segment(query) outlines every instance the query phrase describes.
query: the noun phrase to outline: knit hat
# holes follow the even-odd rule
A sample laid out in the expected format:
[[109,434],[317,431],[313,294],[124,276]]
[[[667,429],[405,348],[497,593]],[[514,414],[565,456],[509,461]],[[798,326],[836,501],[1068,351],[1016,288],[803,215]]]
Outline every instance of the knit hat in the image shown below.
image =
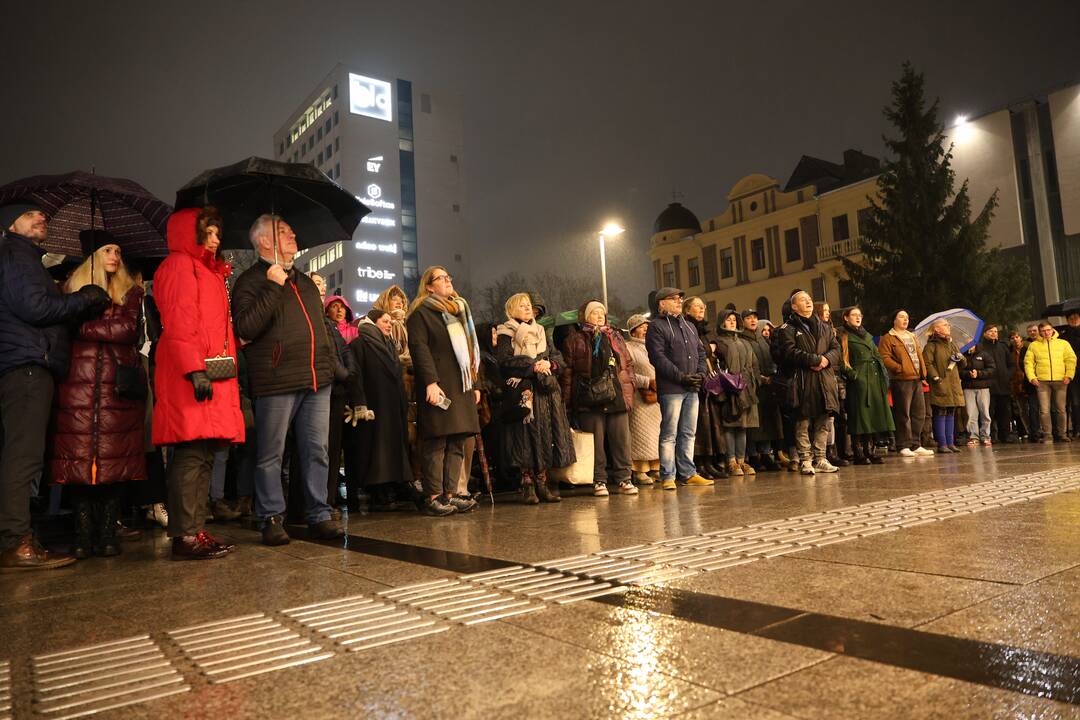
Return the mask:
[[118,244],[115,237],[109,232],[103,229],[85,229],[79,232],[80,245],[84,256],[89,256],[104,246],[112,244]]
[[32,211],[39,211],[44,212],[39,206],[29,203],[11,203],[0,208],[0,231],[7,231],[18,218],[25,213]]
[[607,312],[605,306],[599,301],[594,300],[586,303],[580,322],[584,323],[588,322],[588,318],[594,310],[599,310],[604,313],[606,318]]
[[626,330],[631,333],[638,327],[649,322],[649,317],[644,314],[634,314],[629,317],[626,323]]

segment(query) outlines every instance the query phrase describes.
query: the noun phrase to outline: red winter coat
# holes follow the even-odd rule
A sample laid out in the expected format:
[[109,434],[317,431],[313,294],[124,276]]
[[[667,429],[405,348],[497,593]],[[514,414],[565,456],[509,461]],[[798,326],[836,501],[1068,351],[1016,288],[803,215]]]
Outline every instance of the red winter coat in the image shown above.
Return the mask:
[[209,400],[197,403],[188,374],[205,370],[205,358],[219,356],[225,347],[227,355],[236,357],[237,348],[228,313],[229,301],[224,281],[231,269],[226,263],[218,262],[196,241],[195,222],[199,211],[195,208],[174,212],[167,224],[167,240],[170,253],[154,275],[154,296],[160,312],[163,330],[156,347],[155,404],[152,421],[152,440],[157,446],[212,438],[241,444],[246,439],[237,378],[213,382],[213,397]]
[[50,476],[53,483],[73,485],[97,485],[145,479],[144,432],[145,401],[125,399],[118,397],[115,384],[118,362],[131,367],[144,365],[136,347],[139,335],[139,314],[144,291],[134,286],[125,296],[123,304],[110,306],[101,317],[82,324],[72,342],[71,360],[66,378],[57,386],[50,458]]

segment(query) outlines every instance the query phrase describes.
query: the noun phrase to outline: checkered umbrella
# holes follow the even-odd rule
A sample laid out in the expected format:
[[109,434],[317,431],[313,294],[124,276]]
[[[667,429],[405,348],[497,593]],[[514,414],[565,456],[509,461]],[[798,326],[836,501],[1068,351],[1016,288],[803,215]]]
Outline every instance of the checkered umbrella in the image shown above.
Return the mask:
[[80,231],[92,228],[105,230],[112,234],[126,257],[163,257],[168,253],[164,229],[172,208],[137,183],[126,179],[106,177],[80,171],[67,174],[35,176],[19,180],[0,187],[0,205],[18,202],[32,203],[40,206],[49,218],[49,238],[40,245],[46,250],[71,256],[84,256],[79,236]]

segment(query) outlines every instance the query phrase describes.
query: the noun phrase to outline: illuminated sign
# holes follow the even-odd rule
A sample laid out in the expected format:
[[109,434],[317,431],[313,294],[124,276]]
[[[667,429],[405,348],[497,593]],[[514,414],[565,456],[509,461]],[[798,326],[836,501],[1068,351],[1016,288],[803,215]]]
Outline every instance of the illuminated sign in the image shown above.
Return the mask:
[[382,164],[384,159],[382,155],[369,158],[366,163],[366,168],[368,172],[375,173],[379,173]]
[[373,199],[377,199],[381,197],[382,191],[379,185],[373,183],[368,185],[367,189],[368,197]]
[[[387,209],[392,210],[396,208],[396,204],[392,202],[384,200],[381,198],[366,197],[356,196],[356,198],[362,202],[367,208]],[[369,223],[370,224],[383,224],[381,223]]]
[[355,248],[358,250],[373,252],[380,252],[392,254],[397,254],[397,243],[381,243],[377,244],[369,241],[360,241],[355,244]]
[[391,280],[398,276],[394,272],[387,270],[374,269],[370,266],[358,267],[357,270],[358,276],[361,278],[385,280]]
[[361,221],[363,224],[376,225],[389,228],[396,227],[396,220],[392,218],[378,217],[374,217],[370,215],[365,215]]
[[356,74],[349,73],[350,99],[350,113],[357,114],[388,122],[392,120],[391,90],[391,83]]

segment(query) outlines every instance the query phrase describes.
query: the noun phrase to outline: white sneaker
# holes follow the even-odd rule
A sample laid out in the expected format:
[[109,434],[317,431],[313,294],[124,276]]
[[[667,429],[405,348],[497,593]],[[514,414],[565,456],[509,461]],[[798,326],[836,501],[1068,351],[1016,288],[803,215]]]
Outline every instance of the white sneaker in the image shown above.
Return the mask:
[[809,460],[805,460],[800,463],[800,473],[803,475],[812,476],[816,474],[816,472],[813,463]]
[[606,497],[609,495],[609,491],[604,483],[595,483],[593,495],[597,497]]
[[900,456],[912,458],[916,457],[916,452],[909,448],[905,447],[899,452]]
[[618,486],[617,491],[619,494],[630,495],[637,495],[639,491],[630,481],[625,481]]
[[922,447],[918,447],[913,451],[914,455],[924,457],[935,456],[935,451]]
[[825,458],[818,458],[813,464],[813,469],[819,473],[834,473],[840,469],[833,465]]
[[163,529],[167,529],[168,523],[168,514],[163,503],[155,503],[146,509],[146,519],[153,521],[160,525]]

